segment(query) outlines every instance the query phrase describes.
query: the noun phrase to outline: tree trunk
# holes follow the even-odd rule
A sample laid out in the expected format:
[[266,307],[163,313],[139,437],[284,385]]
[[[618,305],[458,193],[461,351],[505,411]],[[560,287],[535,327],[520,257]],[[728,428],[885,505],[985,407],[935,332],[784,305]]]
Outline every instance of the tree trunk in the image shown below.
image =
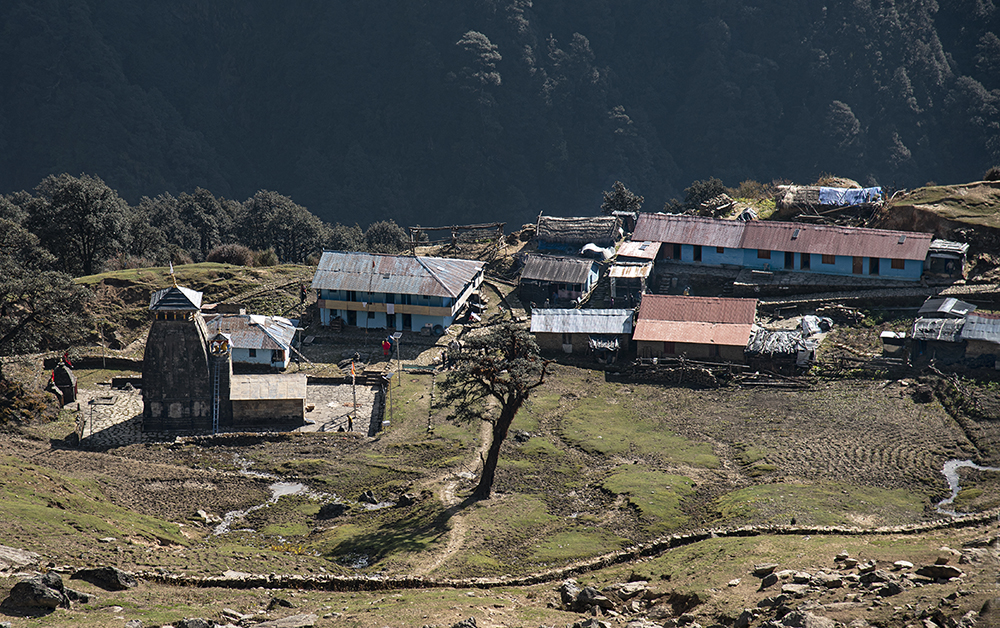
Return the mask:
[[500,415],[493,425],[492,434],[492,441],[484,465],[479,483],[473,493],[472,498],[477,501],[490,499],[501,447],[518,409],[523,404],[523,399],[519,399],[509,401],[503,405]]

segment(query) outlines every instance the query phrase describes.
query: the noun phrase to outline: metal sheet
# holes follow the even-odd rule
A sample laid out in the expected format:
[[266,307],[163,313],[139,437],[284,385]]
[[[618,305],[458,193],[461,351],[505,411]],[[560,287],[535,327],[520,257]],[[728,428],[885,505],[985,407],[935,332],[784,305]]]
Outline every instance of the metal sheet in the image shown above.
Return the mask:
[[962,329],[960,334],[962,339],[985,341],[1000,344],[1000,316],[995,315],[975,314],[971,314],[965,318],[965,324]]
[[889,259],[925,260],[933,234],[861,228],[804,224],[788,222],[755,221],[747,223],[741,248],[752,250],[780,251],[854,257],[871,257]]
[[683,244],[731,248],[740,248],[746,222],[708,218],[675,214],[659,214],[641,213],[632,237],[633,241],[652,241],[675,244]]
[[755,318],[757,300],[753,299],[664,295],[643,295],[638,317],[640,321],[647,320],[695,322],[738,324],[752,325]]
[[295,333],[295,328],[288,320],[277,317],[271,317],[251,315],[217,315],[206,319],[206,326],[210,334],[222,333],[230,336],[233,348],[242,349],[278,349],[288,351]]
[[637,324],[633,339],[639,341],[657,341],[696,344],[704,344],[746,347],[752,328],[752,324],[739,324],[645,320],[640,319]]
[[661,242],[653,242],[648,241],[630,241],[623,243],[619,249],[617,254],[619,258],[629,258],[654,260],[661,246]]
[[230,399],[235,401],[306,399],[306,375],[277,375],[263,374],[261,375],[233,375],[230,381]]
[[585,283],[591,272],[596,272],[597,262],[588,259],[538,255],[528,255],[521,276],[521,280],[529,280],[581,284]]
[[652,268],[652,262],[644,264],[614,264],[608,273],[611,278],[634,279],[646,278],[650,275]]
[[576,333],[599,334],[632,334],[634,310],[628,309],[554,309],[536,309],[532,311],[530,332],[535,333]]
[[312,288],[336,291],[345,290],[373,293],[404,294],[458,298],[469,284],[481,278],[484,263],[470,260],[325,251],[322,256],[312,283]]

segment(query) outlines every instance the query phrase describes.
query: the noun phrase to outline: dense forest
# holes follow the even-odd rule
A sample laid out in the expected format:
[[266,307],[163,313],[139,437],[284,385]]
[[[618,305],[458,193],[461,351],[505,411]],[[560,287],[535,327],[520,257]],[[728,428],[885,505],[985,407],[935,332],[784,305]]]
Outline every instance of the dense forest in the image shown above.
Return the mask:
[[619,179],[656,211],[694,180],[717,177],[731,187],[744,180],[812,182],[826,172],[895,188],[975,179],[1000,160],[1000,16],[993,0],[863,0],[821,3],[762,0],[716,0],[700,3],[648,0],[307,1],[281,4],[262,0],[179,0],[165,4],[119,0],[14,0],[0,3],[0,194],[33,189],[50,175],[87,173],[102,178],[132,208],[164,194],[248,199],[261,189],[275,190],[326,222],[367,225],[382,220],[429,225],[501,220],[516,226],[538,215],[596,213],[603,192]]

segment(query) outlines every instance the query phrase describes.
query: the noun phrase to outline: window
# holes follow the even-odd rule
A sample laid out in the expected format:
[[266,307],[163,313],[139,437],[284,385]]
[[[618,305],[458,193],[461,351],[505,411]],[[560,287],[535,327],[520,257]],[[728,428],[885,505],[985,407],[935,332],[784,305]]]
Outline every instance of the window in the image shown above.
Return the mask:
[[702,249],[701,245],[694,245],[694,251],[693,255],[694,261],[702,261]]
[[821,260],[823,264],[833,265],[836,261],[834,255],[823,254]]
[[347,292],[347,301],[352,302],[357,302],[357,299],[356,292],[352,290],[348,291]]
[[284,362],[284,350],[272,350],[272,354],[271,359],[272,362]]
[[249,357],[254,358],[258,357],[257,356],[257,350],[252,348],[250,349],[249,350]]
[[663,344],[663,353],[666,355],[674,355],[676,352],[675,343],[671,341],[665,341]]
[[723,247],[716,247],[716,253],[719,254],[724,254],[725,252],[725,248]]
[[368,311],[367,316],[368,314],[367,318],[372,319],[376,318],[375,317],[375,312],[373,311]]
[[771,251],[769,250],[764,250],[758,249],[757,254],[757,258],[760,259],[770,259],[771,257]]
[[565,333],[562,333],[562,344],[567,345],[573,344],[572,343],[572,338],[571,334],[567,333],[563,332]]
[[893,258],[891,261],[891,268],[895,270],[903,270],[905,267],[905,260]]

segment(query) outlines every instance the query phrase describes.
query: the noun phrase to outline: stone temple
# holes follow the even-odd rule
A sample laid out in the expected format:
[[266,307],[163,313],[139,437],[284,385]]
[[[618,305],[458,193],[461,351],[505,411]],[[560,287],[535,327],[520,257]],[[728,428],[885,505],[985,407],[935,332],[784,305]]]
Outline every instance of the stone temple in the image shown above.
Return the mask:
[[252,375],[237,377],[234,382],[231,355],[231,339],[223,333],[210,336],[201,312],[203,293],[176,285],[152,293],[149,309],[155,316],[147,340],[143,363],[143,431],[198,434],[251,429],[286,429],[300,426],[304,423],[305,377],[297,375]]

